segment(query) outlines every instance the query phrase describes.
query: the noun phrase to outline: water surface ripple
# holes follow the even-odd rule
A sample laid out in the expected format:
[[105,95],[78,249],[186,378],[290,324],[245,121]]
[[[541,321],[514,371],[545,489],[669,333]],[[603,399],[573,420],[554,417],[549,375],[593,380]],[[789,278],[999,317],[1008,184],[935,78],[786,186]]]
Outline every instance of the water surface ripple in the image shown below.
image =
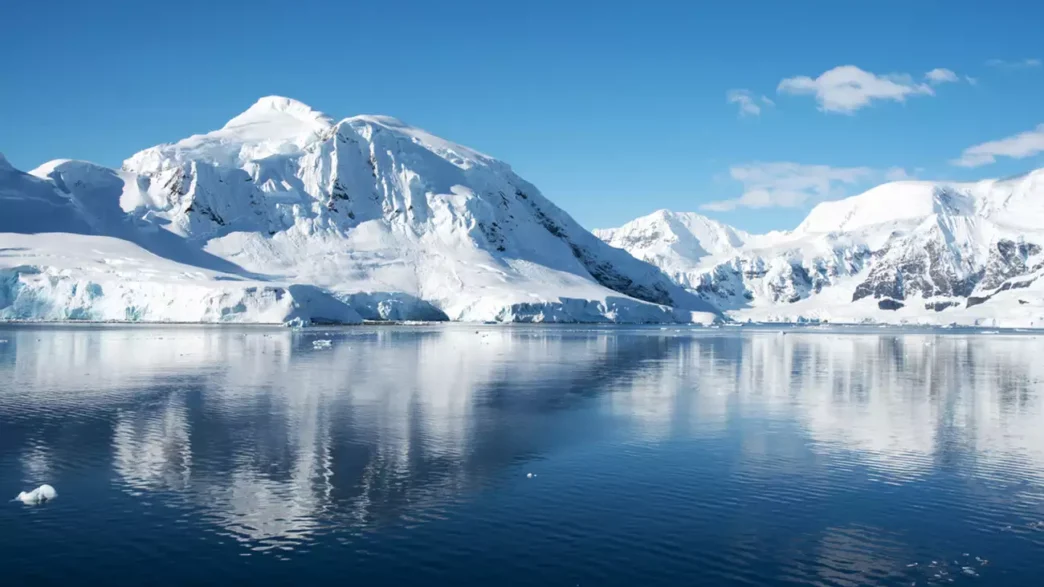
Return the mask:
[[0,507],[0,552],[5,552],[5,584],[183,585],[224,583],[295,584],[311,581],[372,584],[521,585],[1030,585],[1044,577],[1044,339],[1030,334],[987,335],[960,331],[686,329],[565,327],[367,327],[295,331],[259,328],[36,327],[0,327],[0,489],[11,496],[45,482],[58,488],[58,500],[34,508],[11,502]]

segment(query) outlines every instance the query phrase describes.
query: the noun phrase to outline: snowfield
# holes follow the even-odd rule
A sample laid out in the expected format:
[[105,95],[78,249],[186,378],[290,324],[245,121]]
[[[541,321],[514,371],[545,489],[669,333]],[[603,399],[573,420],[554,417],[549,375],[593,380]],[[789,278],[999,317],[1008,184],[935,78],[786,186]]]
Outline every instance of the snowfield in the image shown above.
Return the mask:
[[366,320],[442,320],[516,322],[645,322],[712,323],[722,318],[715,306],[667,277],[661,270],[603,242],[542,196],[537,188],[514,174],[507,164],[384,116],[359,116],[337,121],[289,98],[267,97],[213,132],[144,150],[130,157],[118,171],[81,161],[56,160],[24,174],[0,158],[0,319],[176,322],[357,323]]
[[969,183],[907,181],[887,183],[854,197],[818,204],[794,231],[750,235],[696,214],[660,211],[615,229],[594,231],[608,243],[660,267],[676,282],[711,303],[736,321],[868,323],[1008,327],[1044,327],[1044,192],[1044,169],[1018,177]]

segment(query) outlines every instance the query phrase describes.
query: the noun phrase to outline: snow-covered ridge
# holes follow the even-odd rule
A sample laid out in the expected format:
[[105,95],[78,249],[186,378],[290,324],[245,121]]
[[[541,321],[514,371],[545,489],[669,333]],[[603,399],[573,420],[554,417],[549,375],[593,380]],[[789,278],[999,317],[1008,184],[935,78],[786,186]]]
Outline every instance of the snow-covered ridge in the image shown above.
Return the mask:
[[[1044,284],[1037,278],[1044,273],[1044,169],[1013,178],[968,183],[909,181],[887,183],[850,198],[818,204],[795,230],[761,235],[744,234],[699,215],[661,211],[626,224],[620,228],[595,232],[608,242],[662,268],[673,280],[740,320],[801,322],[810,321],[963,324],[1044,327]],[[737,234],[736,241],[720,238],[722,234]]]
[[933,214],[989,217],[993,222],[1013,227],[1025,226],[1027,221],[1044,219],[1044,203],[1037,195],[1044,193],[1044,168],[1013,178],[1000,180],[994,179],[971,183],[915,181],[890,182],[848,198],[818,204],[794,232],[801,234],[810,234],[834,232],[849,232],[880,225],[922,220]]
[[657,268],[597,239],[502,162],[389,117],[359,116],[335,120],[289,98],[265,97],[215,131],[146,149],[128,158],[119,171],[68,159],[47,163],[26,175],[0,161],[0,247],[9,253],[0,256],[0,318],[189,321],[359,321],[364,319],[498,321],[709,322],[720,316],[711,304],[673,282]]

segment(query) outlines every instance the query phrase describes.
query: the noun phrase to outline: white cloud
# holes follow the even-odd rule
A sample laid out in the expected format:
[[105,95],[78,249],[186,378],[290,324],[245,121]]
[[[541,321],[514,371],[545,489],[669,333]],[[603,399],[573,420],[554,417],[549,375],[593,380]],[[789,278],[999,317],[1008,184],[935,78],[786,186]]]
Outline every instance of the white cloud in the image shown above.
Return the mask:
[[965,78],[968,84],[974,86],[978,84],[978,78],[971,77],[966,75]]
[[1005,157],[1021,159],[1033,156],[1044,151],[1044,124],[1040,124],[1034,129],[1004,138],[975,145],[964,150],[959,158],[951,161],[952,164],[963,167],[975,167],[995,163],[997,157]]
[[[777,88],[777,92],[799,95],[814,95],[822,111],[850,114],[870,104],[876,100],[888,100],[903,102],[910,96],[923,95],[934,95],[934,90],[926,83],[915,83],[912,77],[906,74],[889,74],[880,76],[851,65],[836,67],[825,72],[815,79],[805,76],[787,78],[781,81]],[[936,76],[954,73],[948,70],[937,69],[928,73]]]
[[893,167],[886,170],[884,174],[884,178],[889,181],[899,181],[913,179],[913,177],[904,168],[898,167]]
[[924,74],[925,79],[931,84],[936,85],[944,83],[954,83],[959,81],[959,78],[956,73],[951,70],[944,68],[936,68]]
[[1041,59],[1033,58],[1025,58],[1027,59],[1014,60],[992,59],[986,61],[986,65],[1002,69],[1025,69],[1041,67],[1042,63]]
[[[760,116],[762,109],[753,93],[745,89],[735,89],[727,91],[726,95],[727,103],[739,105],[739,116]],[[770,107],[775,105],[774,102],[765,96],[761,96],[760,99],[763,104]]]
[[810,201],[820,201],[846,195],[843,186],[855,184],[880,176],[881,172],[865,167],[840,168],[823,165],[807,165],[789,162],[770,162],[732,166],[729,171],[732,178],[743,184],[745,192],[738,198],[710,202],[701,206],[703,210],[721,212],[742,208],[799,207]]

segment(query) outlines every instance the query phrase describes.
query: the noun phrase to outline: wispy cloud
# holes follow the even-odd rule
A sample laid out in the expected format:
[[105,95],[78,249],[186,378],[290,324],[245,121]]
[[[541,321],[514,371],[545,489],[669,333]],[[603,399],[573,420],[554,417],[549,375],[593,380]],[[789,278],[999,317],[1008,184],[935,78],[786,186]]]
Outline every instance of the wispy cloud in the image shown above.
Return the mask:
[[810,165],[788,162],[768,162],[732,166],[729,171],[730,177],[744,186],[744,193],[738,198],[709,202],[700,208],[707,211],[723,212],[743,208],[799,207],[809,203],[846,196],[846,187],[898,172],[896,167],[885,172],[866,167],[834,167],[823,165]]
[[884,171],[884,178],[888,181],[900,181],[913,179],[913,177],[906,169],[899,167],[892,167]]
[[956,73],[951,70],[944,68],[935,68],[928,72],[924,76],[928,83],[935,85],[946,83],[955,83],[961,80]]
[[985,142],[965,149],[959,158],[951,161],[952,164],[963,167],[975,167],[995,163],[998,157],[1005,157],[1017,159],[1022,159],[1044,152],[1044,124],[1040,124],[1034,129],[996,140]]
[[950,69],[936,68],[924,75],[925,82],[917,82],[911,75],[898,73],[879,75],[861,69],[852,65],[843,65],[829,70],[815,78],[800,76],[783,79],[777,87],[777,92],[796,95],[813,95],[822,111],[851,114],[875,101],[889,101],[904,102],[908,97],[922,95],[934,96],[933,85],[960,81],[958,75]]
[[731,89],[726,94],[727,103],[739,105],[739,116],[760,116],[762,109],[762,105],[771,107],[776,104],[766,96],[761,96],[759,105],[759,100],[750,90],[742,89]]
[[1038,68],[1044,65],[1041,59],[1035,58],[1027,58],[1015,60],[991,59],[986,61],[986,65],[995,68],[1012,70]]

